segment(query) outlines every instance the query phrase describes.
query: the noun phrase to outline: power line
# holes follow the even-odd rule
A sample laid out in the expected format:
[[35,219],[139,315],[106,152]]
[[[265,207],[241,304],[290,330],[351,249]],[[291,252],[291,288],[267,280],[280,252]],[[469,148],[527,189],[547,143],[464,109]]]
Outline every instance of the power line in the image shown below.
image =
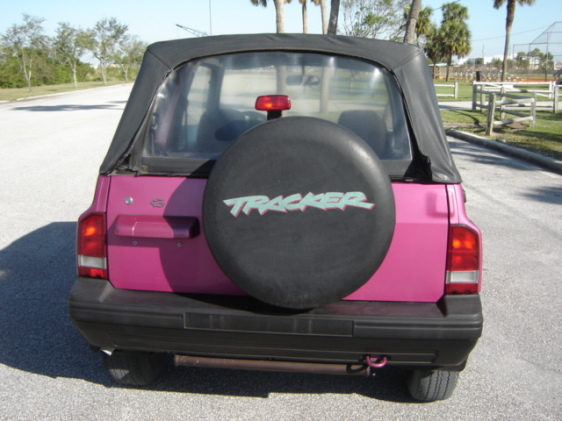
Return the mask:
[[[538,30],[547,28],[551,26],[552,25],[549,25],[526,31],[513,34],[510,35],[514,36],[512,35],[518,35],[536,31]],[[505,34],[501,36],[493,37],[480,39],[474,40],[471,41],[473,42],[477,42],[491,40],[496,39],[505,38]]]

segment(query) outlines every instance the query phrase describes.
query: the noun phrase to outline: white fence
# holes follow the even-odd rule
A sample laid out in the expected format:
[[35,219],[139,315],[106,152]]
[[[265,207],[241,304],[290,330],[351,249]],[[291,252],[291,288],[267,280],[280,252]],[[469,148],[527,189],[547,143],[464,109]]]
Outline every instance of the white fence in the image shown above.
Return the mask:
[[[494,126],[501,126],[518,122],[529,121],[531,126],[535,125],[536,117],[536,110],[539,108],[551,110],[555,113],[560,112],[560,91],[561,86],[551,82],[544,83],[538,82],[528,82],[517,85],[511,82],[474,82],[473,86],[472,107],[472,111],[487,109],[488,111],[486,130],[487,135],[492,134]],[[533,85],[541,85],[543,89],[528,89]],[[500,112],[500,119],[496,121],[496,112]],[[521,109],[528,110],[527,114],[516,110]],[[516,117],[506,118],[506,113]],[[544,99],[539,102],[539,98],[546,98]]]
[[[560,86],[553,82],[524,82],[520,83],[508,82],[473,82],[472,109],[474,112],[478,108],[487,108],[489,100],[486,96],[492,93],[501,94],[524,94],[519,96],[522,98],[535,98],[535,106],[541,109],[547,110],[551,110],[556,113],[560,111],[560,103],[559,99],[560,91]],[[517,106],[530,108],[530,105],[523,105],[521,104]],[[534,85],[538,89],[531,89]]]
[[455,81],[454,84],[434,84],[435,87],[446,88],[452,88],[454,93],[450,94],[436,94],[437,97],[452,97],[456,99],[457,99],[458,95],[458,81]]
[[[532,98],[523,97],[511,94],[503,93],[489,93],[489,102],[487,107],[488,111],[486,130],[486,135],[491,135],[493,131],[494,126],[501,126],[517,122],[530,121],[530,125],[533,127],[536,119],[536,95]],[[509,108],[514,106],[525,107],[530,107],[530,114],[526,114]],[[495,121],[496,111],[500,111],[500,121]],[[506,113],[517,117],[515,118],[506,118]],[[511,98],[498,101],[496,97],[505,98]]]

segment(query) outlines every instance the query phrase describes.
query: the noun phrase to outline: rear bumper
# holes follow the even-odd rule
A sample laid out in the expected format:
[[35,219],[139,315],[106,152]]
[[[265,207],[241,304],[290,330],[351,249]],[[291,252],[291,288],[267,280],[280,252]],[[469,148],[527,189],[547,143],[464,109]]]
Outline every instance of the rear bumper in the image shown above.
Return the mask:
[[91,345],[102,348],[165,352],[188,355],[209,357],[347,364],[363,361],[365,355],[382,355],[387,357],[389,365],[402,366],[461,369],[481,334],[483,321],[479,295],[445,297],[437,303],[412,303],[341,301],[304,312],[288,313],[265,305],[249,297],[185,295],[169,293],[122,290],[114,289],[108,281],[78,278],[72,289],[69,301],[69,313],[78,329]]

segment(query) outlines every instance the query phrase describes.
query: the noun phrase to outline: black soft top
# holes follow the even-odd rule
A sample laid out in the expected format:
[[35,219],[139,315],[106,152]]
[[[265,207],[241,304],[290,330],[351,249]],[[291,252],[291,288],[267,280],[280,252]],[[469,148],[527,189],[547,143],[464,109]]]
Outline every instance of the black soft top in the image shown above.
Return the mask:
[[374,62],[388,69],[395,77],[405,99],[406,112],[409,119],[414,139],[420,152],[427,161],[432,180],[437,183],[459,183],[461,179],[450,154],[439,111],[432,80],[423,51],[415,47],[402,43],[351,37],[303,34],[253,34],[251,35],[231,35],[184,39],[161,42],[150,45],[145,53],[141,67],[123,114],[105,159],[100,169],[101,174],[111,173],[123,160],[131,149],[136,135],[150,107],[157,90],[169,72],[182,64],[191,60],[210,56],[240,52],[269,51],[283,51],[308,52],[340,55]]

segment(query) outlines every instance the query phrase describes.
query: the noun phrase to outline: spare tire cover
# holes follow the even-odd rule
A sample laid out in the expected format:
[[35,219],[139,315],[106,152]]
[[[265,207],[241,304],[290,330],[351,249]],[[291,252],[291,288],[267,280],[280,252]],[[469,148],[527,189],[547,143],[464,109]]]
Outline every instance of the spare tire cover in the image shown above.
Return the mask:
[[306,309],[336,301],[350,294],[370,279],[383,261],[391,242],[395,224],[395,203],[389,179],[374,151],[358,136],[336,124],[323,120],[305,117],[289,117],[266,122],[247,131],[227,150],[214,166],[207,183],[203,204],[203,225],[210,249],[218,264],[229,278],[247,293],[269,304],[292,309]]

